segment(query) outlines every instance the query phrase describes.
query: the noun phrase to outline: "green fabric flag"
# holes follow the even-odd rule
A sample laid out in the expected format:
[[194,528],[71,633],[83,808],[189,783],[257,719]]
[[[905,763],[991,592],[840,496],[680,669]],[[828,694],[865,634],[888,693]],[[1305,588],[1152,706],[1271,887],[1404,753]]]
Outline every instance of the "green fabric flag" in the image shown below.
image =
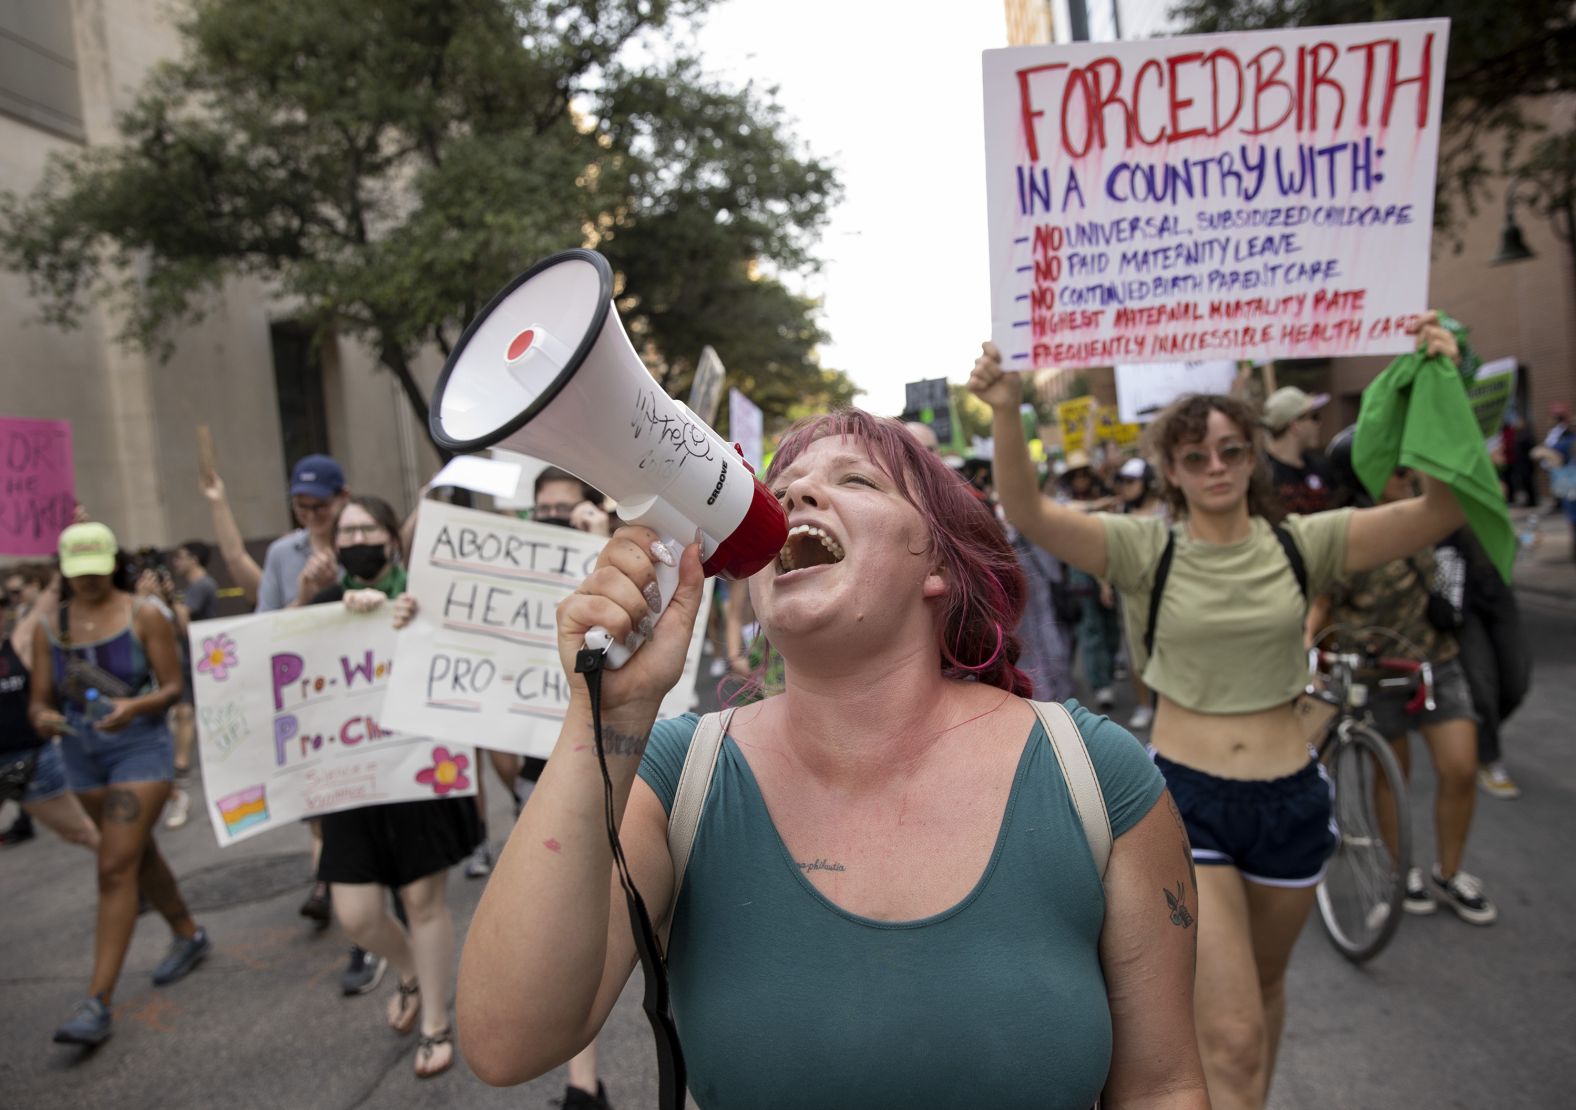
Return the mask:
[[1364,392],[1353,443],[1352,461],[1356,474],[1376,500],[1396,467],[1411,467],[1451,486],[1470,526],[1507,583],[1518,544],[1499,483],[1457,368],[1446,358],[1415,353],[1398,357]]
[[377,589],[392,599],[404,593],[407,585],[407,571],[402,565],[392,561],[377,581],[370,583],[364,583],[347,572],[342,576],[341,587],[345,590],[372,588]]

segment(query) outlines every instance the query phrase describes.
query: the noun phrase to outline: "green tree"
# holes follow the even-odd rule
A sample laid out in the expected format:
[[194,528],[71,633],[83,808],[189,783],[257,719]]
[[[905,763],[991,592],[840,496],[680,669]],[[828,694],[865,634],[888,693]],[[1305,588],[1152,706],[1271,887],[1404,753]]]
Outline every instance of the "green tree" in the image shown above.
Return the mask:
[[1537,152],[1524,149],[1525,140],[1548,129],[1540,120],[1543,107],[1557,107],[1559,97],[1576,91],[1576,7],[1564,0],[1318,0],[1180,0],[1170,11],[1190,33],[1449,17],[1451,29],[1446,71],[1435,214],[1436,228],[1457,235],[1464,216],[1475,212],[1493,176],[1515,176],[1530,169]]
[[844,376],[818,365],[816,307],[778,279],[814,267],[813,247],[839,190],[830,166],[799,147],[770,92],[722,87],[661,40],[711,0],[188,0],[181,59],[156,68],[118,124],[125,142],[54,159],[31,195],[0,197],[0,264],[26,274],[50,322],[70,326],[87,303],[106,298],[125,313],[123,340],[167,356],[175,325],[201,316],[219,282],[234,273],[258,277],[315,328],[364,339],[396,378],[425,425],[427,401],[411,373],[411,358],[429,343],[448,353],[464,325],[512,275],[551,251],[589,243],[604,252],[622,277],[616,299],[638,350],[671,391],[686,387],[702,345],[716,346],[740,384],[774,421],[808,398],[847,401],[854,389]]
[[969,446],[974,438],[990,438],[993,433],[992,421],[993,415],[988,405],[971,393],[965,383],[948,383],[950,405],[953,419],[961,423],[961,439],[967,455]]

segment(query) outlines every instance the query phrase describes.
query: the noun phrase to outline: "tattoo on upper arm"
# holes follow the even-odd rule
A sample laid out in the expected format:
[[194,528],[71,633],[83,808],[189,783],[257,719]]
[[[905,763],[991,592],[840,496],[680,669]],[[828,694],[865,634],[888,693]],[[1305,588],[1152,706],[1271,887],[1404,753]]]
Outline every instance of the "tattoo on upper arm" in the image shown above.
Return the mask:
[[106,793],[102,808],[104,820],[128,824],[135,823],[141,815],[141,804],[135,793],[130,790],[122,788],[111,788]]
[[1179,880],[1176,893],[1172,893],[1169,889],[1163,890],[1167,903],[1170,909],[1170,919],[1171,923],[1185,929],[1194,924],[1194,918],[1185,903],[1185,887],[1183,881]]
[[1189,881],[1197,888],[1195,863],[1191,853],[1191,848],[1184,821],[1176,804],[1170,793],[1167,789],[1164,795],[1182,840],[1184,856],[1187,864]]

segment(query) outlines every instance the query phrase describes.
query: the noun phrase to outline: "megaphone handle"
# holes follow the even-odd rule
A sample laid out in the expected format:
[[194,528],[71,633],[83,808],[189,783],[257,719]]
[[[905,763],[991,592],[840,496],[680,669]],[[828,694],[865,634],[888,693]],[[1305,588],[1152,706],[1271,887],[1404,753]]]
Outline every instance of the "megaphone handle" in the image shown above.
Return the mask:
[[[604,651],[604,668],[614,670],[622,668],[646,639],[639,631],[633,632],[627,642],[615,642],[609,633],[597,626],[587,633],[585,641],[587,649]],[[684,545],[669,537],[664,537],[661,542],[671,552],[675,553],[675,563],[671,567],[660,561],[654,563],[656,582],[660,595],[660,606],[654,613],[654,618],[660,618],[676,591],[679,579],[677,556],[684,550]]]

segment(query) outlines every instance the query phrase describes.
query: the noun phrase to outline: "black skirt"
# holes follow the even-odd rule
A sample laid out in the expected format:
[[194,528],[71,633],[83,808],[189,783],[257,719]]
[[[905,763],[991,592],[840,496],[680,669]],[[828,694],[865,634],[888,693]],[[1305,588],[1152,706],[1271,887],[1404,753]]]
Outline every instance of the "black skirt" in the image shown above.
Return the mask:
[[483,838],[474,797],[464,797],[374,805],[331,813],[320,818],[323,843],[318,873],[318,880],[335,883],[374,883],[397,888],[446,869],[468,857]]

